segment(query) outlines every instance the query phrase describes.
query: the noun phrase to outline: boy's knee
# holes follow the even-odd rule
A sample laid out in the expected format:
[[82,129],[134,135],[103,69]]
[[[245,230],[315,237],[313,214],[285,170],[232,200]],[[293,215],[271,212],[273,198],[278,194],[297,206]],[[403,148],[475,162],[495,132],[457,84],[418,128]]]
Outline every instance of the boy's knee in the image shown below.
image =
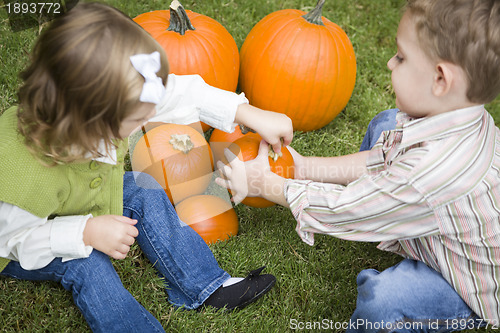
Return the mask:
[[400,310],[401,302],[401,291],[396,287],[392,281],[377,271],[372,269],[368,269],[360,272],[357,278],[358,290],[358,294],[356,310],[353,316],[358,320],[364,320],[368,322],[377,323],[394,320]]

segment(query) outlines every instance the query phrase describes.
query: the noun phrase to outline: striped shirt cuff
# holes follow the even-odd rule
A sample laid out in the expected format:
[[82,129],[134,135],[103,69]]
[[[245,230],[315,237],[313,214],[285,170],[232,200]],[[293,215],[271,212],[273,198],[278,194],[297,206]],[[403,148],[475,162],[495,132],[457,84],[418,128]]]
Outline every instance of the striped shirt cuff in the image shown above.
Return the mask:
[[310,205],[307,195],[307,185],[313,182],[310,180],[298,180],[286,179],[284,183],[284,190],[285,198],[289,204],[292,213],[297,222],[296,231],[300,237],[306,244],[310,245],[314,245],[314,234],[305,230],[308,226],[303,219],[303,213]]

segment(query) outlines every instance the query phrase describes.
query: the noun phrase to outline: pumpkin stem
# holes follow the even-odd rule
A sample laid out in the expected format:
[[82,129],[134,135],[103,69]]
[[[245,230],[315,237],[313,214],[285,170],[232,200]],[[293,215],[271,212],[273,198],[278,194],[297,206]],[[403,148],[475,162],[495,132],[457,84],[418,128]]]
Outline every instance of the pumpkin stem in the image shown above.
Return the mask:
[[276,153],[272,147],[272,146],[269,145],[268,157],[269,156],[275,163],[279,157],[282,157],[282,152],[278,153]]
[[242,134],[246,134],[250,132],[255,133],[256,133],[255,130],[252,129],[244,125],[240,124],[239,127],[240,125],[240,129],[242,133]]
[[194,26],[191,23],[185,10],[178,0],[173,0],[170,5],[170,24],[167,30],[170,31],[174,31],[180,34],[180,35],[184,35],[187,30],[195,30]]
[[325,0],[319,0],[316,6],[313,10],[306,14],[302,16],[305,19],[310,23],[318,25],[324,26],[324,24],[322,20],[322,8],[325,2]]
[[172,144],[173,148],[186,154],[194,148],[194,144],[193,144],[189,135],[187,134],[172,134],[169,143]]

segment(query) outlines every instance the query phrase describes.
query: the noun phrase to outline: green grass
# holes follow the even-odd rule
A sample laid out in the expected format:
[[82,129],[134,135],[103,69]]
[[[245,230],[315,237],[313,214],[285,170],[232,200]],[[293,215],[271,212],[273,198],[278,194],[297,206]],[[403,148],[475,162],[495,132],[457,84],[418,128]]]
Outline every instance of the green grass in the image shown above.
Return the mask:
[[[327,319],[337,323],[347,321],[355,307],[356,295],[356,276],[362,269],[371,268],[382,270],[400,261],[400,256],[376,250],[376,244],[349,242],[317,234],[315,246],[311,247],[301,242],[294,230],[296,224],[290,212],[280,207],[258,209],[237,205],[236,210],[240,220],[240,232],[236,237],[211,247],[222,268],[234,276],[244,276],[251,269],[267,265],[266,271],[277,276],[277,284],[267,296],[242,311],[231,313],[202,312],[177,310],[168,304],[161,282],[138,248],[134,247],[127,259],[114,262],[124,284],[145,307],[160,320],[168,332],[281,332],[290,330],[290,321],[311,322]],[[317,131],[296,134],[292,146],[304,155],[330,156],[357,152],[369,120],[380,111],[394,107],[394,97],[390,83],[390,74],[385,64],[395,51],[394,40],[403,0],[330,0],[325,3],[323,15],[341,26],[351,38],[357,57],[358,73],[354,93],[345,110],[329,125]],[[0,326],[4,332],[88,332],[85,321],[73,303],[70,294],[56,283],[36,283],[0,278]],[[316,0],[206,0],[202,1],[184,0],[183,7],[209,16],[221,22],[233,36],[240,48],[251,27],[267,14],[280,9],[291,8],[310,10],[315,4]],[[10,32],[5,12],[0,9],[0,113],[16,102],[16,91],[19,84],[18,74],[26,65],[29,53],[38,33],[37,28],[15,33]],[[145,11],[167,8],[169,1],[147,0],[129,1],[109,0],[105,1],[133,17]],[[500,120],[500,106],[499,99],[487,106],[499,124]]]

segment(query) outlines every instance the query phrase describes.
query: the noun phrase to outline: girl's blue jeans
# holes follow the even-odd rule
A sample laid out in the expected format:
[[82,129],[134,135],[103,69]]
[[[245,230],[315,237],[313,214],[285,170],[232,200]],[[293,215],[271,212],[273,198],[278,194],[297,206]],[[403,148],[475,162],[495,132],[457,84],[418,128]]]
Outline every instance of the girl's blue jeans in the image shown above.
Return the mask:
[[[356,308],[347,327],[347,332],[447,332],[475,328],[482,322],[443,277],[437,272],[423,263],[415,260],[405,259],[400,263],[381,272],[372,269],[364,270],[357,276],[358,292]],[[395,129],[397,108],[381,112],[371,121],[361,146],[360,151],[369,150],[376,142],[383,131]]]
[[[144,174],[139,175],[126,171],[124,178],[124,215],[139,221],[136,225],[140,235],[135,239],[143,252],[157,270],[159,275],[165,279],[169,302],[177,306],[193,309],[198,307],[231,276],[220,268],[211,251],[201,237],[191,228],[180,221],[166,194],[152,178]],[[88,258],[74,260],[63,262],[58,258],[42,269],[28,271],[21,268],[18,262],[11,261],[1,274],[19,279],[38,281],[46,280],[61,283],[65,289],[72,292],[75,303],[81,311],[92,331],[97,332],[164,332],[162,326],[123,286],[108,256],[95,249]]]

